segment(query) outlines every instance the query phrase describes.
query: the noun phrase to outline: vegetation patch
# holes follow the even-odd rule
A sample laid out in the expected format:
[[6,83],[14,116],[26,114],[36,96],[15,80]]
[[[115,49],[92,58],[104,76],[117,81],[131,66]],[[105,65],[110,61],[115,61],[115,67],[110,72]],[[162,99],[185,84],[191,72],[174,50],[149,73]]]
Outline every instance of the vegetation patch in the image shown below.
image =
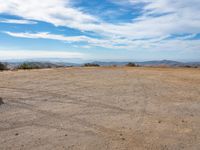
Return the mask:
[[29,69],[38,69],[42,68],[38,65],[33,63],[24,63],[20,65],[19,64],[18,69],[26,69],[24,70]]
[[65,67],[63,65],[50,63],[47,63],[43,62],[45,63],[41,62],[43,63],[37,62],[25,62],[23,63],[16,68],[18,69],[22,69],[26,70],[31,69],[39,69],[50,68],[54,68]]
[[99,64],[91,63],[87,63],[82,66],[87,67],[100,67],[100,65]]
[[0,61],[0,71],[7,70],[8,70],[7,65],[8,64],[2,63]]
[[0,105],[3,105],[4,103],[2,98],[0,96]]
[[129,63],[125,65],[128,67],[136,67],[138,65],[134,64],[136,63],[130,62]]

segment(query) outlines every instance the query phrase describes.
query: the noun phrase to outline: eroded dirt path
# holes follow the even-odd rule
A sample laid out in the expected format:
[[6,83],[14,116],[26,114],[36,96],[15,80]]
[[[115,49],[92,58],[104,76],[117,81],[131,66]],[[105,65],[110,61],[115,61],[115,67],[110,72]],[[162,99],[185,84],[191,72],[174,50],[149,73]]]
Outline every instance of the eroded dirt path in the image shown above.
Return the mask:
[[198,150],[200,146],[200,69],[180,69],[158,68],[69,68],[67,69],[50,69],[26,71],[0,72],[0,96],[3,100],[4,104],[0,105],[0,150],[42,150],[46,149],[59,150],[144,150],[178,150],[182,149],[191,150]]

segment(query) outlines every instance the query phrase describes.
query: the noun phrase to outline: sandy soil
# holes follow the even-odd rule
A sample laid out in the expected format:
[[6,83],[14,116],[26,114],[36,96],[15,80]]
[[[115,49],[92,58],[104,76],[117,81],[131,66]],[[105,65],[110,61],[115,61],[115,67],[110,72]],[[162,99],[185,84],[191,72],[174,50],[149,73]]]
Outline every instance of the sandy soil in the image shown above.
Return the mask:
[[0,105],[0,150],[105,150],[180,150],[184,149],[189,150],[200,150],[200,69],[180,69],[158,68],[69,68],[67,69],[50,69],[26,71],[16,71],[0,72],[0,96],[3,100],[5,104]]

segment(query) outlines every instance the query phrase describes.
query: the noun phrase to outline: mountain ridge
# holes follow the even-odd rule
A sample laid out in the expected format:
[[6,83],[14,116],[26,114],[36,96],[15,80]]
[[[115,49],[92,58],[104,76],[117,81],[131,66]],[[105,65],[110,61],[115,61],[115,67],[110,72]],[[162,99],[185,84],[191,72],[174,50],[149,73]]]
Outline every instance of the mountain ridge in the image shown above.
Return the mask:
[[[129,61],[93,61],[87,61],[92,64],[97,64],[100,66],[124,66],[131,62],[136,64],[138,66],[158,66],[175,67],[200,67],[200,62],[182,62],[170,60],[154,60],[150,61],[143,61],[139,62]],[[10,62],[8,61],[4,61],[8,66],[8,67],[12,69],[13,68],[17,68],[17,66],[22,65],[20,64],[27,63],[33,65],[41,66],[41,68],[52,67],[52,68],[59,67],[67,67],[71,66],[78,67],[82,66],[86,63],[78,63],[63,61],[61,62],[57,61],[59,62],[52,61],[54,62],[48,61],[33,61],[29,60],[31,61],[21,61],[13,62],[15,61]]]

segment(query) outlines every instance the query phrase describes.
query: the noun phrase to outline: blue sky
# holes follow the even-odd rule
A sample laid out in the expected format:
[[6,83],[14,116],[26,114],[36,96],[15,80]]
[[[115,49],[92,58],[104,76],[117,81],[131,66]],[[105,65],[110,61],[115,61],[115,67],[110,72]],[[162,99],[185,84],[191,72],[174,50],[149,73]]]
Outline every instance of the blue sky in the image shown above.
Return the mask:
[[47,59],[54,58],[70,59],[95,60],[117,60],[121,61],[126,60],[139,61],[168,59],[182,61],[200,61],[200,14],[200,0],[194,0],[190,1],[186,0],[95,0],[91,1],[85,0],[25,0],[0,0],[0,60],[13,59],[30,59],[43,58]]

